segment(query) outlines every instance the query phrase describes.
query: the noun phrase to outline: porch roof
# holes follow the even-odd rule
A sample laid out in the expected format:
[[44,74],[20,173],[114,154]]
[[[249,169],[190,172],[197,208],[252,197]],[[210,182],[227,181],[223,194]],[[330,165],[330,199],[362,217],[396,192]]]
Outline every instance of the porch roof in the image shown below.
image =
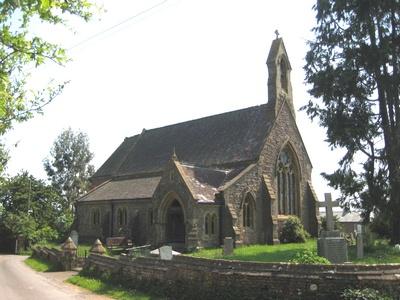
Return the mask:
[[112,200],[119,200],[138,199],[142,199],[151,198],[157,186],[160,181],[161,177],[150,177],[146,178],[138,178],[122,180],[114,180],[106,182],[90,191],[84,196],[77,201],[81,202],[91,201]]

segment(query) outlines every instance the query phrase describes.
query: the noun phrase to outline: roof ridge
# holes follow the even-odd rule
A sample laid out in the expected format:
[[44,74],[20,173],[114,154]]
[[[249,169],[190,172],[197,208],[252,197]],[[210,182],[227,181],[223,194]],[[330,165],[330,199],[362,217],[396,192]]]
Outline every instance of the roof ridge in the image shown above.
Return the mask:
[[[197,121],[201,121],[205,119],[212,118],[218,116],[228,115],[230,114],[237,113],[241,111],[244,111],[263,107],[268,105],[268,103],[263,103],[265,104],[261,104],[244,108],[239,109],[226,112],[219,113],[198,118],[176,123],[158,127],[153,128],[149,129],[144,129],[140,135],[144,133],[149,133],[150,131],[154,131],[160,129],[171,127]],[[129,137],[130,138],[140,134],[136,134],[136,135]]]

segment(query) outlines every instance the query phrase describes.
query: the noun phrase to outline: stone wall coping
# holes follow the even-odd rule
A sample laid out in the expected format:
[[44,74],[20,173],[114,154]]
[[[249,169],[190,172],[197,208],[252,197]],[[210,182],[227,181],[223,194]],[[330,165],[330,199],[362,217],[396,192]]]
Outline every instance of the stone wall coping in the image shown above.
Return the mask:
[[186,256],[177,256],[171,261],[160,260],[159,258],[145,257],[139,257],[130,261],[121,261],[116,258],[94,254],[90,254],[89,259],[101,263],[120,266],[129,265],[135,266],[136,265],[158,267],[164,267],[174,265],[189,265],[194,268],[224,271],[229,271],[249,273],[291,273],[302,274],[347,275],[363,275],[367,276],[376,275],[383,275],[400,274],[400,264],[385,264],[363,265],[351,264],[321,265],[282,263],[242,262],[244,261],[220,260],[201,258],[197,258]]
[[183,299],[180,288],[175,291],[174,286],[185,287],[184,296],[189,299],[205,299],[218,298],[229,290],[227,296],[235,295],[234,299],[267,299],[267,294],[279,299],[295,300],[300,299],[308,300],[321,299],[341,299],[341,292],[346,288],[362,288],[367,287],[380,289],[384,288],[390,290],[393,295],[400,292],[400,264],[376,265],[312,265],[281,263],[269,263],[245,262],[197,258],[185,256],[177,256],[169,261],[153,257],[140,257],[130,260],[126,260],[95,254],[90,254],[85,263],[84,268],[91,268],[97,274],[104,272],[109,272],[125,279],[135,288],[136,284],[156,284],[167,291],[173,299]]

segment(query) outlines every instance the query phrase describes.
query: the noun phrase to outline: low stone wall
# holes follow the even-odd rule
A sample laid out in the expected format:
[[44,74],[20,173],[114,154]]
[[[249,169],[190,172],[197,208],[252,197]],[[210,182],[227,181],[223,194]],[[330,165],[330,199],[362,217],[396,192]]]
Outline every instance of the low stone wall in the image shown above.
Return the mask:
[[41,247],[37,247],[32,249],[32,256],[48,261],[49,261],[55,264],[59,264],[61,259],[62,253],[60,250],[53,248]]
[[85,258],[81,257],[74,257],[72,261],[64,256],[62,251],[54,248],[42,247],[35,247],[32,251],[32,256],[35,257],[48,261],[49,261],[58,266],[62,269],[64,270],[72,268],[81,268],[84,266],[85,262]]
[[163,290],[167,296],[177,299],[299,299],[340,299],[341,292],[346,288],[370,288],[383,289],[400,299],[400,265],[314,265],[302,265],[279,263],[261,263],[203,259],[184,256],[177,256],[171,261],[166,261],[155,258],[139,258],[132,260],[123,260],[105,256],[95,255],[90,255],[86,261],[84,270],[96,275],[109,274],[129,286],[136,288]]

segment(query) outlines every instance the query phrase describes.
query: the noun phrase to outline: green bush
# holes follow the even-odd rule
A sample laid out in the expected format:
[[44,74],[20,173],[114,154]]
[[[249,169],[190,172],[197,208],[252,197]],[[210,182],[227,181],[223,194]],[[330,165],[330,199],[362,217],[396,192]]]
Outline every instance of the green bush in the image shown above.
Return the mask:
[[361,290],[357,289],[345,289],[341,296],[344,300],[388,300],[393,299],[377,290],[369,288],[366,288]]
[[365,225],[363,235],[364,244],[364,248],[366,252],[373,250],[375,245],[375,241],[379,240],[378,239],[378,235],[375,232],[371,231],[370,227]]
[[329,260],[323,257],[319,256],[314,252],[310,250],[303,250],[305,251],[298,252],[294,258],[290,260],[291,263],[308,264],[330,264]]
[[390,218],[388,214],[388,212],[378,212],[371,221],[368,226],[372,232],[378,235],[379,237],[384,238],[390,238],[392,234],[392,228],[390,222]]
[[[343,227],[341,223],[339,221],[339,217],[335,215],[333,216],[334,226],[334,230],[336,230],[343,231]],[[321,227],[323,230],[327,230],[327,228],[326,217],[324,216],[322,217],[320,217],[321,223]]]
[[280,241],[283,243],[304,243],[310,236],[308,232],[304,229],[303,225],[298,217],[294,216],[290,216],[284,224],[282,230],[280,237]]

